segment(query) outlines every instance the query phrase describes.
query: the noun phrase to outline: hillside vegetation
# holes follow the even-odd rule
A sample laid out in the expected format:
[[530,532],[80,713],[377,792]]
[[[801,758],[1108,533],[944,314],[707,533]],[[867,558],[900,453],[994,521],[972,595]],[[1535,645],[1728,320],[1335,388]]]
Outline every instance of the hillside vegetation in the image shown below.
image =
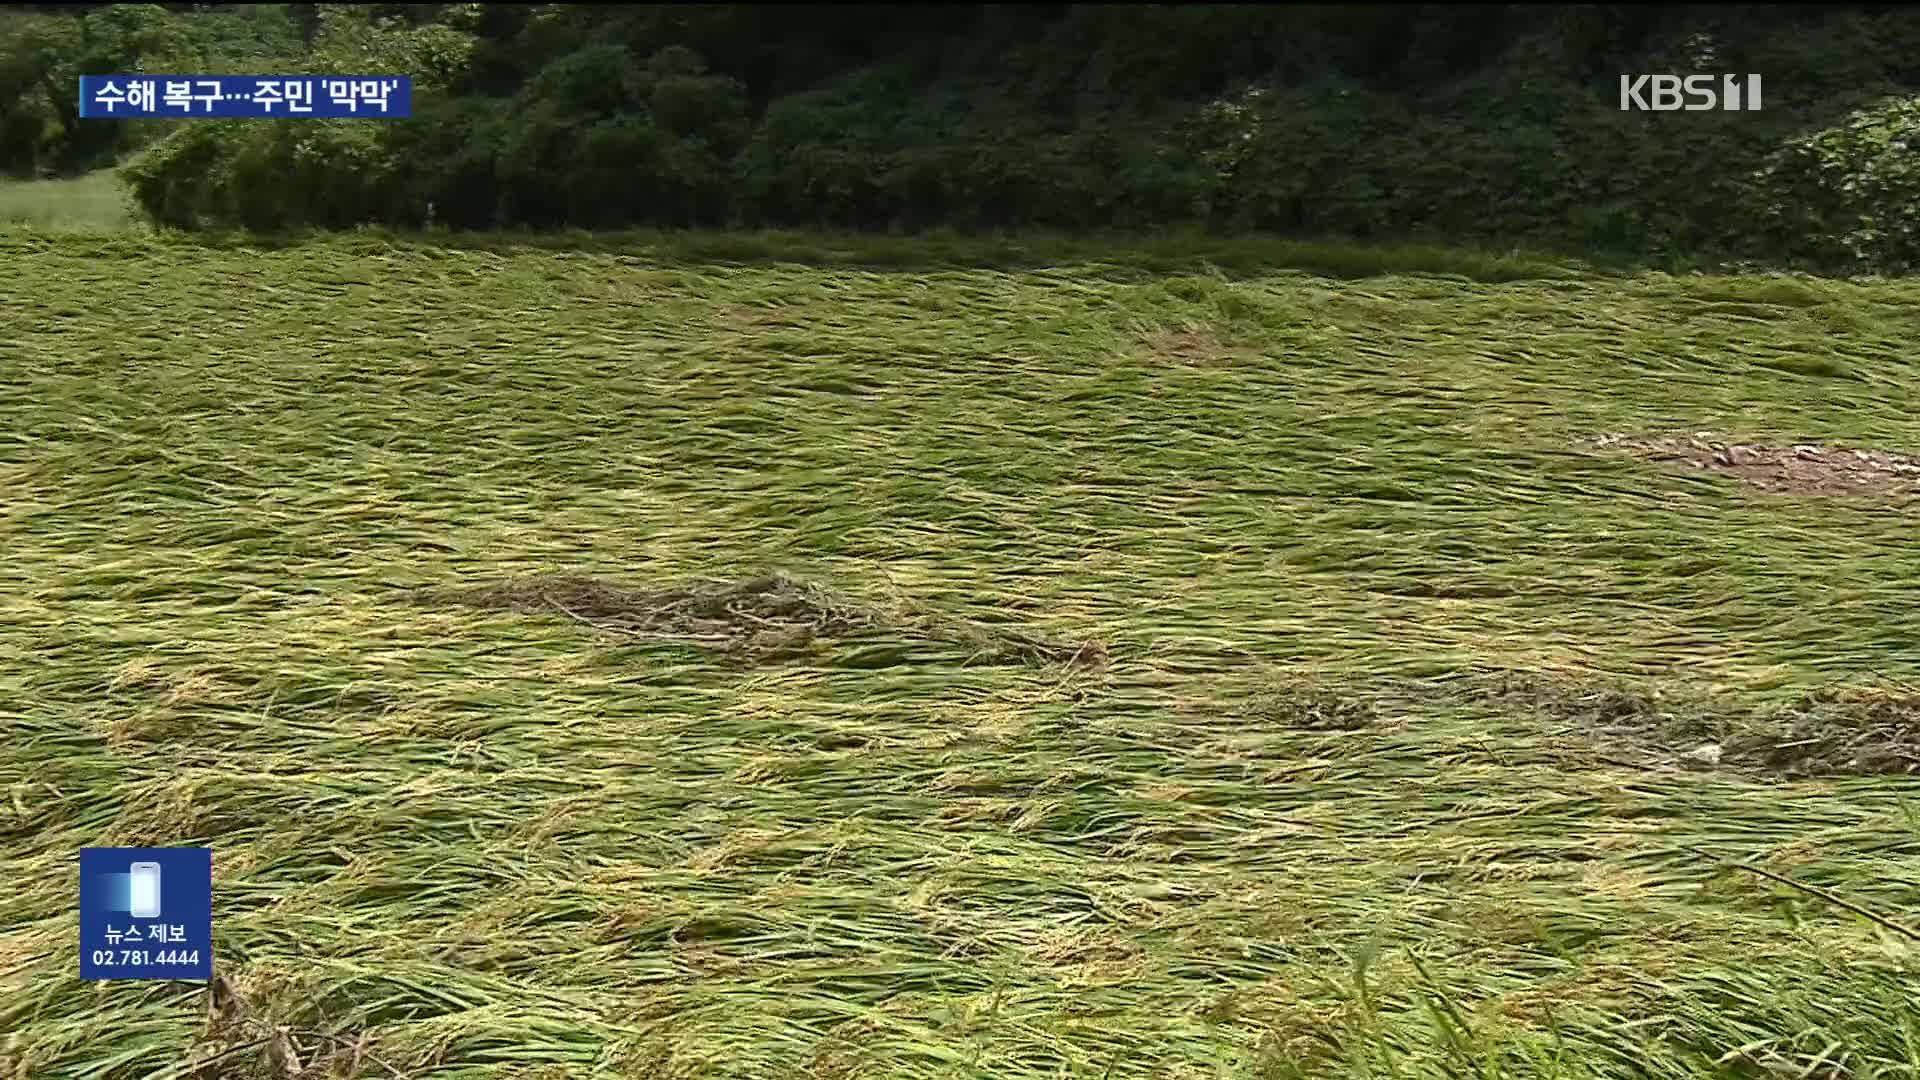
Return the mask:
[[[1662,265],[1713,259],[1850,273],[1906,271],[1920,253],[1920,11],[1905,6],[927,5],[878,11],[867,5],[76,5],[0,15],[0,164],[21,171],[94,167],[145,147],[125,174],[147,215],[168,226],[264,229],[439,223],[456,227],[825,226],[911,232],[926,228],[1152,229],[1178,225],[1325,239],[1412,239],[1615,253]],[[260,69],[411,74],[419,81],[415,119],[391,123],[293,121],[78,123],[64,91],[81,71]],[[1761,112],[1623,113],[1617,102],[1622,73],[1761,73],[1767,88]]]
[[[36,1077],[1045,1077],[1914,1077],[1917,1067],[1911,918],[1920,866],[1909,771],[1920,755],[1915,459],[1915,287],[1755,277],[1468,276],[1142,273],[1095,251],[1042,268],[911,268],[917,241],[891,241],[898,269],[696,257],[665,238],[644,255],[341,238],[272,250],[148,237],[6,237],[0,303],[13,316],[0,395],[0,538],[0,858],[10,869],[0,948],[0,1074]],[[74,979],[73,850],[87,844],[214,846],[217,986],[87,984]]]

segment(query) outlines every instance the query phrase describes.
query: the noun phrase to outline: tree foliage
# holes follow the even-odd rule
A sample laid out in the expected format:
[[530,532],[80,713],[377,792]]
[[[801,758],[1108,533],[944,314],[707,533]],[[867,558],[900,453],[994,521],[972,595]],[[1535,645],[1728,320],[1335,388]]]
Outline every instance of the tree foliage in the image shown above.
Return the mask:
[[[598,5],[594,4],[46,5],[0,11],[0,166],[17,173],[90,167],[139,151],[123,170],[140,203],[161,223],[276,228],[435,221],[463,228],[826,224],[851,228],[1152,227],[1176,224],[1329,236],[1434,238],[1576,247],[1655,256],[1718,255],[1869,269],[1912,265],[1920,204],[1910,151],[1920,74],[1920,11],[1867,6],[1407,5]],[[78,73],[166,68],[413,74],[416,116],[406,121],[77,122],[66,90]],[[1618,75],[1763,72],[1769,95],[1760,113],[1642,113],[1617,108]]]

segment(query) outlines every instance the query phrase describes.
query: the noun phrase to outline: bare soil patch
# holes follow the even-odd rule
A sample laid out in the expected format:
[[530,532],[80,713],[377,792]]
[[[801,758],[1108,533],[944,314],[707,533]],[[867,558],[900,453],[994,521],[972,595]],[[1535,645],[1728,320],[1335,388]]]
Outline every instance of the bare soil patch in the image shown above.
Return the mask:
[[595,629],[632,637],[691,644],[754,662],[767,662],[811,652],[816,642],[862,634],[880,634],[966,645],[977,663],[1066,664],[1097,669],[1105,666],[1108,651],[1098,641],[1057,639],[1019,629],[930,616],[900,616],[849,601],[821,587],[774,574],[733,581],[697,580],[657,589],[634,588],[585,575],[543,575],[477,587],[424,591],[415,598],[424,603],[533,614],[558,614]]
[[1594,448],[1628,453],[1646,459],[1728,474],[1753,487],[1778,494],[1831,496],[1848,495],[1920,495],[1920,456],[1883,450],[1835,447],[1814,443],[1778,447],[1728,441],[1706,432],[1689,435],[1648,435],[1604,434],[1591,441]]

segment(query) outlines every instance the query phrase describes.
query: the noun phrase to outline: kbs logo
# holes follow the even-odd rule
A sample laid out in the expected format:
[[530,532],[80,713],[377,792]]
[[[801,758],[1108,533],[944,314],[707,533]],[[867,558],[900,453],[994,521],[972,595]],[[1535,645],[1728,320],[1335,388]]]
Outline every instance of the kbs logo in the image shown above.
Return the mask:
[[1718,77],[1719,88],[1716,93],[1715,76],[1701,75],[1682,77],[1675,75],[1621,75],[1619,95],[1621,111],[1710,111],[1717,108],[1730,111],[1760,111],[1762,98],[1762,80],[1759,74],[1725,75]]

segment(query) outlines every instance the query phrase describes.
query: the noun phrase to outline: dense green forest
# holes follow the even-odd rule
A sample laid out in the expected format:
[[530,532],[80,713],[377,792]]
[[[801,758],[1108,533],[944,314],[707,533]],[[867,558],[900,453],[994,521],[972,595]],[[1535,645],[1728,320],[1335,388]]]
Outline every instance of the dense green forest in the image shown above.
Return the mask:
[[[117,163],[141,209],[162,225],[281,228],[440,224],[461,229],[662,226],[824,226],[867,230],[1194,227],[1328,238],[1417,239],[1760,262],[1845,272],[1910,270],[1920,257],[1920,9],[1879,5],[918,5],[80,5],[22,5],[0,11],[0,167],[16,175],[68,174]],[[417,79],[412,120],[77,121],[76,75],[127,71],[400,73]],[[1762,73],[1768,92],[1761,112],[1626,112],[1617,103],[1620,74]]]

